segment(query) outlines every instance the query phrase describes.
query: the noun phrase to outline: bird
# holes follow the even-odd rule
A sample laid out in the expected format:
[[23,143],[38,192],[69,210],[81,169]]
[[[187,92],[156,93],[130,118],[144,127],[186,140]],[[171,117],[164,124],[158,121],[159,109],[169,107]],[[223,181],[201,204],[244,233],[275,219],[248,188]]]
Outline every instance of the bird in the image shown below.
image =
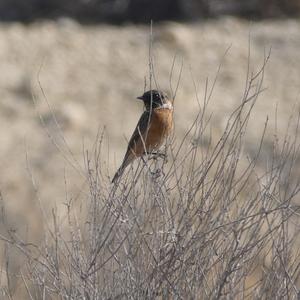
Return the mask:
[[118,178],[122,175],[126,167],[134,161],[135,159],[147,154],[151,154],[153,151],[158,150],[165,140],[171,133],[173,129],[173,105],[167,94],[158,90],[150,90],[145,92],[142,96],[137,97],[137,99],[142,100],[145,108],[129,141],[127,149],[122,163],[112,179],[112,183],[116,182]]

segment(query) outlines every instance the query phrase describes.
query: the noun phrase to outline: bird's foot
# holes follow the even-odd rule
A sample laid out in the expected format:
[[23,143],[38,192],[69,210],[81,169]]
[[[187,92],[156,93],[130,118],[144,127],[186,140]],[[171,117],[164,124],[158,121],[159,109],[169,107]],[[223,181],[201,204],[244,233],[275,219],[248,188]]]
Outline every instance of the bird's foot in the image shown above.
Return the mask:
[[151,159],[155,160],[159,158],[163,158],[164,159],[166,158],[166,154],[162,152],[156,151],[157,152],[153,152],[149,153],[148,158],[150,161]]
[[162,172],[161,173],[161,169],[158,169],[154,171],[151,171],[151,176],[154,178],[152,179],[156,179],[160,177]]

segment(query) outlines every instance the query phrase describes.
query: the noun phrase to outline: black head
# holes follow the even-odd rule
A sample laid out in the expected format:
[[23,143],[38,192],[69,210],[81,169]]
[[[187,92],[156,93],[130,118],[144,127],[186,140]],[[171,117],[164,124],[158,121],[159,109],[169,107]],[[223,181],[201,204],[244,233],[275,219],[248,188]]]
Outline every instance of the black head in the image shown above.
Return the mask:
[[146,92],[141,96],[136,98],[142,100],[143,100],[144,103],[147,110],[148,110],[151,108],[153,109],[161,107],[164,103],[165,104],[168,99],[167,95],[164,93],[160,91],[156,90],[150,90]]

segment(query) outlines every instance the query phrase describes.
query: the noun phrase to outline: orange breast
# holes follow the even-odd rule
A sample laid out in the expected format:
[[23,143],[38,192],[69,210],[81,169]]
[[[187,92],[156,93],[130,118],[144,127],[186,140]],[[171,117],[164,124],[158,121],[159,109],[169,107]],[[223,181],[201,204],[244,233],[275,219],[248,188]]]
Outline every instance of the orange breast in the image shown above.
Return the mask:
[[145,134],[144,138],[147,151],[151,152],[152,151],[160,147],[164,141],[167,136],[171,133],[173,126],[173,111],[169,109],[155,109],[152,113],[150,125],[147,136]]
[[173,128],[173,111],[169,109],[154,109],[152,112],[149,127],[147,131],[142,133],[143,139],[138,139],[132,146],[131,150],[126,154],[128,155],[127,160],[133,159],[141,156],[146,152],[151,152],[157,149],[161,146],[165,139],[171,132]]
[[[144,124],[137,127],[130,142],[122,164],[121,168],[125,168],[129,164],[136,158],[141,156],[145,154],[145,151],[149,153],[159,148],[162,144],[167,136],[172,132],[173,126],[173,110],[166,108],[157,108],[152,111],[149,124],[149,128],[145,131],[147,124]],[[148,121],[149,116],[147,111],[146,118],[141,117],[139,122]],[[136,131],[140,128],[142,128],[142,132]],[[139,138],[141,134],[143,138]]]

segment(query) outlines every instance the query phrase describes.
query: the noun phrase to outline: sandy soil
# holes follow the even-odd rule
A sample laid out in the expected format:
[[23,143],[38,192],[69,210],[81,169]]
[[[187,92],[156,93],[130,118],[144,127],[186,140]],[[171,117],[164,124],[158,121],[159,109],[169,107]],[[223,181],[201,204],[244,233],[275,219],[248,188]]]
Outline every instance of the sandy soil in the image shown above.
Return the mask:
[[[134,99],[143,92],[145,79],[148,75],[149,27],[132,25],[117,27],[107,25],[84,27],[66,18],[56,22],[35,23],[28,26],[17,24],[0,24],[0,110],[1,142],[0,153],[1,175],[0,186],[7,212],[9,225],[20,229],[23,234],[28,233],[28,240],[40,236],[41,223],[40,203],[46,212],[55,205],[60,209],[67,196],[76,197],[84,180],[73,167],[83,166],[83,148],[90,149],[95,141],[98,130],[105,126],[105,139],[109,141],[108,169],[111,175],[122,159],[126,144],[142,110],[141,104]],[[248,61],[248,41],[250,36],[251,60],[251,70],[256,70],[260,67],[266,52],[272,47],[271,59],[267,67],[264,85],[267,89],[261,96],[250,125],[249,137],[245,146],[245,153],[250,154],[255,148],[267,114],[274,125],[275,108],[278,104],[278,128],[282,133],[287,124],[289,115],[298,108],[297,104],[300,88],[300,22],[295,20],[252,23],[232,18],[193,24],[166,23],[154,26],[153,45],[157,82],[161,88],[169,91],[171,67],[174,55],[178,57],[173,79],[175,86],[182,57],[184,66],[176,101],[175,119],[176,125],[176,136],[180,138],[190,124],[198,108],[193,83],[193,77],[196,83],[200,99],[204,96],[205,79],[209,77],[211,84],[227,47],[231,47],[224,59],[218,82],[214,91],[211,106],[213,111],[212,132],[218,135],[232,110],[239,102],[243,93]],[[57,128],[52,111],[60,124],[61,132]],[[44,97],[39,85],[39,81],[43,89]],[[268,133],[271,139],[272,130]]]

